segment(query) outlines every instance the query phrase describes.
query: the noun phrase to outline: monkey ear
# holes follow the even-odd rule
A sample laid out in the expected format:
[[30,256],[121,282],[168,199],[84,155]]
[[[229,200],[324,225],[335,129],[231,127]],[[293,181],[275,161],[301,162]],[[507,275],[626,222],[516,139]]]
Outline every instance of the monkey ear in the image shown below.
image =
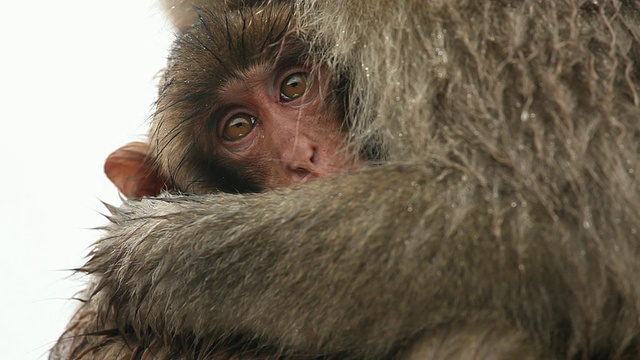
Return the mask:
[[145,196],[158,196],[166,184],[166,179],[161,175],[153,157],[149,156],[149,148],[148,144],[140,142],[131,142],[111,153],[107,158],[104,165],[104,170],[106,175],[119,190],[124,195],[128,198],[139,198]]

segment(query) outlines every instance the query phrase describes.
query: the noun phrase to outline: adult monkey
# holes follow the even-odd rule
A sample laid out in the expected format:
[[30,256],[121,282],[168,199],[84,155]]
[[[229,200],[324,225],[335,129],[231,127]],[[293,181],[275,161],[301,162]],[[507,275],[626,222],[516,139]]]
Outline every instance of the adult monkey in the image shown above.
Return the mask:
[[129,345],[158,357],[205,358],[217,349],[209,345],[237,339],[241,351],[248,340],[256,340],[258,350],[277,357],[327,356],[342,357],[632,359],[640,357],[640,287],[635,279],[640,270],[640,196],[636,177],[640,162],[640,7],[635,1],[528,1],[369,2],[301,2],[295,12],[300,32],[317,35],[313,43],[326,50],[326,60],[335,69],[347,72],[352,83],[349,108],[353,138],[364,148],[374,142],[386,155],[386,163],[329,180],[320,180],[297,188],[243,196],[224,194],[152,200],[130,203],[114,212],[114,218],[85,268],[95,278],[95,293],[83,309],[91,321],[71,324],[97,330],[118,329],[103,353]]

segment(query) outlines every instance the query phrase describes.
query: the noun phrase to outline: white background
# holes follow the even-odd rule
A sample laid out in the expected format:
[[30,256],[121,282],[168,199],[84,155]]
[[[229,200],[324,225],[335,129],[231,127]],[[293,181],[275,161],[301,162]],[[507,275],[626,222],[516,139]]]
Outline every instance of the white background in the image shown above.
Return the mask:
[[91,244],[101,233],[91,229],[107,222],[100,214],[106,212],[100,201],[119,204],[118,193],[102,173],[103,161],[109,153],[127,142],[144,138],[156,91],[157,75],[164,64],[172,35],[170,26],[152,0],[127,0],[93,1],[5,0],[0,9],[0,359],[46,359],[48,350],[62,331],[76,304],[70,299],[84,284],[85,279],[67,270],[82,265]]

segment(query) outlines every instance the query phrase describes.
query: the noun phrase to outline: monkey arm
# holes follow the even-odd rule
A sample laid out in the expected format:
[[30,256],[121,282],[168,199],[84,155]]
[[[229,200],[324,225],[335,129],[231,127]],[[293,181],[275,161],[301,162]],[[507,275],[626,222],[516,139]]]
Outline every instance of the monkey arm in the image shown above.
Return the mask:
[[[452,171],[436,170],[418,166],[389,165],[372,168],[336,179],[322,180],[301,187],[250,195],[218,195],[147,199],[115,209],[105,237],[97,244],[85,270],[97,276],[100,299],[109,306],[120,326],[133,326],[140,334],[150,329],[157,333],[208,339],[232,333],[248,333],[288,347],[327,353],[355,351],[365,355],[382,355],[401,345],[397,342],[422,332],[457,323],[509,322],[516,315],[546,328],[549,321],[572,318],[571,302],[576,296],[562,274],[573,274],[580,265],[567,261],[570,255],[554,233],[543,233],[545,228],[532,226],[537,219],[524,220],[517,210],[505,212],[511,205],[479,197],[481,185]],[[608,288],[604,278],[579,278],[571,281],[602,282],[602,289]],[[530,232],[517,242],[512,241],[510,231]],[[526,304],[537,303],[534,313],[522,313]],[[594,251],[577,241],[574,249]],[[497,216],[483,216],[492,208]],[[518,220],[520,228],[508,228]]]

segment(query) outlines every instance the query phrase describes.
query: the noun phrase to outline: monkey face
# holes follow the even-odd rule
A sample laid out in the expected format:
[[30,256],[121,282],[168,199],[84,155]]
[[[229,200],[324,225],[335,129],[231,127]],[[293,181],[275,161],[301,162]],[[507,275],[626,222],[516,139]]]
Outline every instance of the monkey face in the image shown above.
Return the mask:
[[343,150],[345,134],[342,128],[342,110],[328,92],[331,86],[323,70],[314,72],[301,65],[286,66],[279,69],[271,69],[267,66],[259,65],[252,68],[224,84],[220,90],[219,102],[212,112],[211,123],[211,140],[212,157],[220,160],[229,167],[246,169],[244,175],[265,189],[305,182],[354,167],[359,162],[350,159]]
[[348,146],[344,122],[344,94],[330,72],[309,56],[309,46],[294,32],[289,5],[278,5],[274,11],[255,11],[249,8],[221,15],[213,11],[200,13],[200,22],[176,40],[165,76],[151,133],[152,156],[157,159],[159,169],[177,190],[190,193],[229,192],[257,192],[272,188],[305,182],[358,166],[361,161]]

